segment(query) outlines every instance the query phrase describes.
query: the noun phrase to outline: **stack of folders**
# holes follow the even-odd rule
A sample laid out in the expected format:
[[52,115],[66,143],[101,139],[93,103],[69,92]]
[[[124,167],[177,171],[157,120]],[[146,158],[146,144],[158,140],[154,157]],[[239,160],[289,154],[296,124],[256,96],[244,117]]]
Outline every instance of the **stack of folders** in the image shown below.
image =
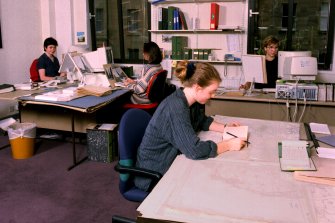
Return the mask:
[[313,157],[314,162],[317,167],[317,171],[295,171],[294,174],[294,178],[297,180],[303,181],[320,184],[324,184],[328,185],[335,186],[335,173],[334,168],[335,170],[335,164],[334,160],[330,159],[315,157]]
[[112,88],[108,87],[97,86],[91,85],[86,85],[82,87],[79,87],[77,91],[79,94],[86,95],[100,96],[104,96],[110,94],[112,92]]
[[316,170],[316,168],[312,160],[309,155],[309,145],[307,141],[297,140],[286,140],[278,143],[278,147],[280,166],[282,171],[287,171],[308,170]]
[[319,147],[317,148],[318,156],[321,157],[326,158],[335,159],[335,135],[326,135],[328,136],[323,136],[315,138],[317,139],[317,140],[330,146],[331,146],[330,148],[324,147]]

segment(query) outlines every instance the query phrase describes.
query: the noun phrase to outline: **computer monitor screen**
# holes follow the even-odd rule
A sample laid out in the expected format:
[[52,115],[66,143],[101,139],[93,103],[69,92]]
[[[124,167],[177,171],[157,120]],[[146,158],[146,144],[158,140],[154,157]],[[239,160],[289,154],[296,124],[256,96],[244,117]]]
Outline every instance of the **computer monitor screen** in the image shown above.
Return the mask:
[[258,83],[262,83],[266,84],[267,82],[267,76],[265,60],[265,56],[263,55],[253,55],[249,54],[247,55],[242,55],[242,66],[243,72],[245,79],[246,82]]
[[70,53],[66,53],[64,58],[60,67],[59,72],[59,73],[66,72],[74,72],[77,67],[75,63],[72,58]]
[[81,59],[81,55],[79,54],[75,54],[67,53],[64,58],[59,70],[60,74],[61,73],[63,72],[68,74],[68,78],[70,73],[75,75],[75,77],[71,77],[71,79],[78,80],[82,80],[83,78],[83,73],[86,73],[87,69],[85,66],[85,64]]
[[286,58],[291,57],[295,57],[299,56],[310,57],[311,55],[311,51],[279,51],[278,54],[278,77],[284,79],[284,72],[285,62]]
[[85,53],[83,55],[84,59],[88,64],[92,72],[104,72],[103,64],[109,64],[113,63],[113,56],[112,49],[109,47],[100,47],[102,48],[98,48],[96,51]]

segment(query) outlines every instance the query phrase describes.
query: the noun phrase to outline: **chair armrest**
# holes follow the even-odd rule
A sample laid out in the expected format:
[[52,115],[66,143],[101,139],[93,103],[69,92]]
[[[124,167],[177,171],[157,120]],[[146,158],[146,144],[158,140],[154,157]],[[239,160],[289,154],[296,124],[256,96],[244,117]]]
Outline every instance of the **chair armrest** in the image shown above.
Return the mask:
[[142,168],[134,167],[130,167],[122,165],[118,163],[114,168],[115,170],[116,171],[122,174],[130,174],[134,176],[144,177],[147,178],[151,179],[151,182],[148,191],[151,191],[158,182],[162,177],[162,176],[163,175],[158,172]]
[[116,215],[112,216],[112,223],[136,223],[136,220],[135,220],[128,218]]

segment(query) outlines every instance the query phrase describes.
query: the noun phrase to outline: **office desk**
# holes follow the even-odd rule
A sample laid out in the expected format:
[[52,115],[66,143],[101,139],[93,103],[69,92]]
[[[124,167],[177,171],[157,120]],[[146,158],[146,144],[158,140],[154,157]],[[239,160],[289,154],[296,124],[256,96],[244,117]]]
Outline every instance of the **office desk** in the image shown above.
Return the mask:
[[[249,139],[251,143],[248,148],[238,151],[226,152],[215,158],[195,161],[186,158],[182,155],[178,156],[168,171],[154,189],[138,208],[140,215],[136,221],[140,223],[155,222],[184,222],[201,223],[208,222],[212,223],[233,222],[287,222],[294,223],[335,222],[335,187],[303,182],[295,180],[291,172],[282,172],[279,167],[277,142],[286,139],[298,139],[305,134],[301,124],[296,123],[216,116],[216,120],[222,122],[237,120],[249,126]],[[219,133],[209,133],[199,135],[203,139],[212,139],[216,141]]]
[[97,112],[108,107],[113,102],[131,92],[127,89],[120,89],[122,90],[117,90],[108,95],[100,97],[92,96],[85,96],[65,102],[58,101],[56,102],[35,100],[33,96],[24,96],[19,98],[19,104],[20,118],[21,122],[35,122],[38,128],[43,128],[66,131],[72,132],[73,156],[73,165],[68,168],[69,170],[84,161],[84,159],[78,162],[76,159],[75,140],[74,136],[76,132],[82,133],[86,133],[86,129],[89,124],[96,123],[98,118]]
[[[263,119],[268,120],[289,121],[286,104],[286,100],[282,99],[276,99],[273,92],[250,97],[246,96],[231,96],[221,95],[213,97],[206,105],[206,115],[220,115],[235,116],[249,118]],[[308,123],[313,122],[322,123],[326,123],[335,127],[335,120],[333,116],[335,109],[335,102],[307,101],[305,111],[301,121]],[[297,100],[298,108],[295,121],[298,121],[303,111],[304,103],[302,100]],[[289,100],[291,117],[293,117],[295,109],[295,100]]]

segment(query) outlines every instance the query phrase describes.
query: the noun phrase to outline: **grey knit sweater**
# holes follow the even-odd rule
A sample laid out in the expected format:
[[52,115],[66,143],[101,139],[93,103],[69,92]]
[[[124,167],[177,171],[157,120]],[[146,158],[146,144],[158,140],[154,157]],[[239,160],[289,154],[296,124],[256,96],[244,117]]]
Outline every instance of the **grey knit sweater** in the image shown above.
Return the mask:
[[[213,118],[205,116],[203,105],[196,103],[189,107],[184,92],[180,89],[178,89],[162,102],[154,114],[147,128],[141,144],[138,150],[136,166],[160,172],[161,174],[165,174],[178,154],[183,153],[188,159],[205,159],[217,156],[217,145],[212,141],[201,141],[197,135],[197,131],[203,130],[207,131],[210,125],[213,121]],[[148,188],[150,181],[139,177],[135,179],[135,185],[139,188],[145,190]]]

